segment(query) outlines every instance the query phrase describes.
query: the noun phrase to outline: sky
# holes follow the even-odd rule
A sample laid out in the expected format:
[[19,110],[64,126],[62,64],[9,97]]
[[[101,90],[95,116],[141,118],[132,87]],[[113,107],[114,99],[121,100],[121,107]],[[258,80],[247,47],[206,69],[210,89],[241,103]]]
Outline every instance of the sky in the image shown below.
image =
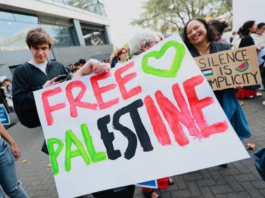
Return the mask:
[[140,15],[143,11],[141,7],[142,7],[142,2],[147,1],[145,0],[105,0],[104,2],[105,4],[107,16],[111,21],[110,32],[111,40],[115,47],[120,47],[126,43],[133,33],[139,29],[139,27],[130,26],[129,24],[131,23],[133,19],[138,19]]

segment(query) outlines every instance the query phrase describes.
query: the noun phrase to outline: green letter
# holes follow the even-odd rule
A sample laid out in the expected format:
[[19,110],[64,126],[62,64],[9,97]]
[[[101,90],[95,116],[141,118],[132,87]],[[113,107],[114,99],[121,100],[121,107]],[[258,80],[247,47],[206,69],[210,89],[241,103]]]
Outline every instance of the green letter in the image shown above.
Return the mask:
[[93,144],[93,140],[91,136],[90,135],[88,128],[86,124],[82,124],[81,127],[81,129],[85,142],[88,152],[93,163],[95,163],[97,162],[106,160],[107,158],[106,152],[96,152]]
[[[49,154],[53,170],[54,175],[57,175],[59,173],[59,169],[58,164],[56,158],[58,157],[64,146],[63,142],[60,140],[55,138],[51,138],[47,140],[47,145],[49,152]],[[56,151],[54,151],[54,146],[52,145],[57,144],[58,144],[58,147]]]
[[[66,133],[66,147],[65,168],[66,172],[69,172],[71,169],[71,158],[77,157],[78,156],[82,156],[87,165],[89,165],[91,162],[82,144],[78,138],[76,137],[72,131],[73,130],[68,130]],[[77,148],[77,150],[71,151],[71,146],[73,142]]]

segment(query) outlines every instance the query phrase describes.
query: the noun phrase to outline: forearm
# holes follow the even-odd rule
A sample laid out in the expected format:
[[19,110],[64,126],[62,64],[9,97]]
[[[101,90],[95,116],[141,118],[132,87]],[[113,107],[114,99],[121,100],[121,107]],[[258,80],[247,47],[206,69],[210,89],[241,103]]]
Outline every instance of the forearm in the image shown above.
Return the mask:
[[11,145],[15,144],[15,143],[14,139],[10,136],[2,124],[0,122],[0,135]]

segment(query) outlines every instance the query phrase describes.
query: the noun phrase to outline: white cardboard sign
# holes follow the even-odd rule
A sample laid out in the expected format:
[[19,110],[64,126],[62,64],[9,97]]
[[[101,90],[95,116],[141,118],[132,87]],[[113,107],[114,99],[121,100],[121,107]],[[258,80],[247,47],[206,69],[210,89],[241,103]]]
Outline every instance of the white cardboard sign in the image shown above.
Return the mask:
[[[204,77],[179,36],[175,34],[154,46],[148,51],[123,64],[119,64],[108,73],[100,76],[91,75],[63,83],[34,92],[35,99],[43,130],[46,138],[55,177],[58,193],[61,198],[70,198],[108,189],[129,185],[185,173],[218,165],[248,158],[249,156],[225,115],[207,81]],[[227,145],[234,145],[232,149]]]

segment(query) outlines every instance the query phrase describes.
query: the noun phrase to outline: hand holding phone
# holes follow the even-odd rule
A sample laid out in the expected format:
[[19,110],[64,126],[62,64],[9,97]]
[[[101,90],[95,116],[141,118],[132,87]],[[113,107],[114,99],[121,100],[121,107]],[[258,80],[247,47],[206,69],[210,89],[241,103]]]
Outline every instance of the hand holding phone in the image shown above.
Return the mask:
[[68,76],[69,75],[64,74],[62,75],[58,75],[56,80],[53,82],[61,82],[62,81],[63,82],[67,80]]

